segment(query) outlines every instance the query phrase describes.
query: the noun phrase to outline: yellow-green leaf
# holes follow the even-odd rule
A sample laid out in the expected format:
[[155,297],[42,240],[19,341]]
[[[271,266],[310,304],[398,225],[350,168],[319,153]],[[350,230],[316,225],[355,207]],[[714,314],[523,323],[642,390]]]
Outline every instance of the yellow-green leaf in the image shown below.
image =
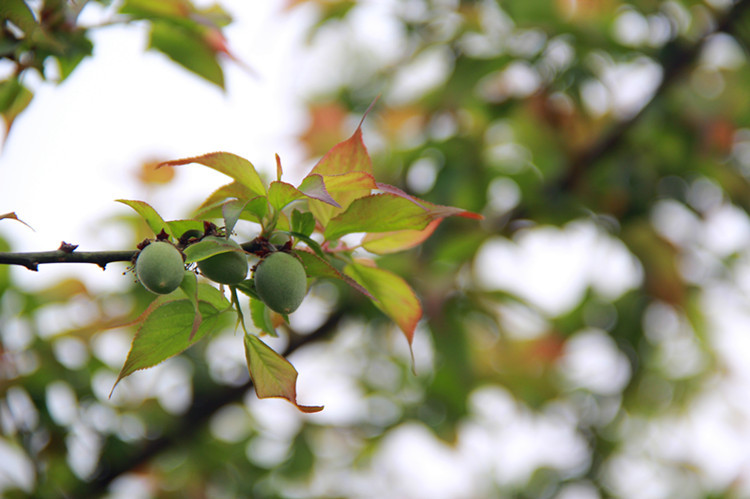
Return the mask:
[[266,189],[260,176],[251,162],[241,157],[231,153],[225,152],[215,152],[200,156],[169,161],[160,164],[160,166],[175,166],[193,163],[201,164],[225,174],[233,179],[256,195],[261,196],[266,196]]
[[312,413],[321,411],[324,406],[303,406],[298,404],[296,400],[296,382],[298,374],[295,368],[282,356],[269,347],[255,335],[245,335],[244,340],[248,369],[254,385],[258,398],[283,398],[294,404],[301,412]]
[[411,348],[416,326],[422,316],[422,307],[412,288],[399,276],[389,271],[376,267],[370,267],[356,262],[345,266],[344,272],[367,290],[374,298],[374,304],[397,324],[404,334]]

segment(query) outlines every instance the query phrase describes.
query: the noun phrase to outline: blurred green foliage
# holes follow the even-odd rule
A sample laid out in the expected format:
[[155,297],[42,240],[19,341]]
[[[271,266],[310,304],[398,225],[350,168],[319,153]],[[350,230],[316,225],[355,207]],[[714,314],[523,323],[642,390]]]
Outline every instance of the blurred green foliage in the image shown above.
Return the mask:
[[[308,337],[289,334],[300,364],[311,367],[348,406],[324,420],[289,413],[287,408],[249,399],[242,359],[215,360],[221,341],[196,347],[157,373],[146,388],[129,378],[119,399],[105,398],[119,367],[95,349],[103,334],[121,342],[128,332],[102,333],[102,329],[143,309],[148,299],[139,287],[122,294],[91,296],[82,284],[72,281],[32,294],[16,287],[0,267],[3,445],[33,462],[30,481],[6,496],[83,497],[101,493],[124,476],[143,483],[153,497],[429,497],[682,497],[742,497],[750,493],[741,472],[716,475],[690,448],[690,430],[675,434],[674,452],[663,451],[659,435],[685,428],[702,401],[735,374],[721,347],[716,305],[748,304],[742,281],[750,256],[740,236],[750,208],[750,124],[748,51],[750,18],[746,0],[720,10],[717,2],[532,1],[397,1],[385,15],[397,39],[395,53],[383,54],[352,27],[367,21],[372,5],[341,1],[307,0],[320,15],[309,35],[311,45],[333,35],[358,71],[332,71],[329,86],[310,97],[311,128],[300,138],[314,158],[351,133],[350,124],[378,94],[382,99],[365,124],[365,137],[377,137],[370,149],[379,178],[436,204],[456,206],[485,214],[482,225],[447,219],[419,249],[380,258],[378,264],[407,278],[422,300],[426,316],[415,339],[416,377],[398,331],[366,300],[331,282],[312,291],[332,319]],[[424,476],[387,452],[390,443],[417,426],[472,462],[475,472],[454,471],[467,480],[461,494],[418,482]],[[545,281],[527,276],[527,286],[509,284],[502,274],[515,275],[514,261],[531,275],[534,240],[571,265],[576,251],[586,251],[586,277],[573,276],[565,289],[553,271],[546,282],[568,294],[562,306],[543,301]],[[153,11],[164,25],[155,26],[151,45],[220,86],[213,65],[190,65],[159,38],[166,32],[195,33]],[[73,304],[93,310],[85,325],[71,323],[52,336],[37,318],[52,311],[63,316]],[[91,49],[82,33],[72,33],[69,52],[56,58],[70,67]],[[23,93],[11,78],[0,89],[5,116]],[[169,402],[168,391],[187,390],[187,403]],[[735,217],[737,224],[714,230],[718,215]],[[15,51],[33,50],[10,29]],[[146,6],[151,2],[126,2],[133,13]],[[572,237],[588,237],[589,247],[575,246]],[[33,24],[26,16],[12,22],[19,28]],[[47,30],[36,44],[50,47]],[[727,409],[727,420],[747,414]],[[421,63],[434,69],[424,76]]]

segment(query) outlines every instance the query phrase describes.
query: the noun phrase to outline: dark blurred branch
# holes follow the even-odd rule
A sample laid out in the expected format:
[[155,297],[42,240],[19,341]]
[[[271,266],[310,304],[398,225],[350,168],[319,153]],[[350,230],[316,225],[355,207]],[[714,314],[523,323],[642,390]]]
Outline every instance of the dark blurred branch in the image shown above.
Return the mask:
[[38,270],[38,264],[57,263],[85,263],[96,264],[103,268],[109,263],[114,262],[123,261],[127,262],[132,260],[137,251],[133,250],[86,252],[80,252],[64,249],[62,245],[60,249],[54,251],[38,252],[22,252],[16,253],[4,252],[0,252],[0,264],[17,265],[21,265],[33,271]]
[[596,162],[614,151],[622,141],[626,133],[636,124],[652,105],[698,58],[704,46],[705,42],[710,36],[721,32],[733,34],[743,26],[742,21],[744,15],[750,6],[750,0],[740,0],[717,20],[714,29],[706,34],[696,43],[687,45],[676,40],[669,43],[662,49],[662,56],[658,61],[663,69],[663,76],[662,80],[649,101],[633,116],[617,124],[590,146],[573,157],[565,170],[564,176],[559,180],[557,187],[562,191],[575,189],[588,169],[592,167]]
[[[80,489],[69,497],[86,498],[101,496],[106,493],[108,486],[121,475],[137,470],[163,451],[182,445],[189,445],[190,441],[217,411],[228,404],[239,402],[252,387],[253,382],[249,381],[240,386],[217,386],[209,392],[196,397],[185,415],[176,420],[170,432],[152,440],[144,441],[142,447],[118,462],[100,463],[100,469],[97,475],[89,482],[81,485]],[[344,315],[343,311],[339,310],[331,315],[323,324],[310,334],[304,335],[291,334],[290,343],[282,355],[287,356],[303,346],[321,339],[334,330]]]
[[[24,266],[30,270],[37,271],[40,264],[59,263],[86,263],[99,265],[103,270],[109,262],[132,262],[138,251],[134,250],[99,251],[83,252],[76,251],[77,245],[73,245],[63,242],[58,250],[53,251],[35,252],[0,252],[0,264]],[[257,239],[241,245],[248,252],[253,253],[262,250],[261,244]]]

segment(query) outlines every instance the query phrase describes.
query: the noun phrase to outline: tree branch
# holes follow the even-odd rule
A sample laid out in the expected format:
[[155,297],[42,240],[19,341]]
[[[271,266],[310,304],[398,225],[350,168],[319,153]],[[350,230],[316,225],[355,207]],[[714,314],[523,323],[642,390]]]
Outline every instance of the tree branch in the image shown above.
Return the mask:
[[[63,242],[58,250],[38,252],[0,252],[0,264],[13,265],[20,265],[37,272],[39,264],[60,263],[86,263],[99,265],[104,270],[108,263],[123,261],[132,262],[138,250],[91,251],[87,252],[75,251],[78,245],[73,245]],[[262,241],[257,239],[240,245],[246,252],[254,253],[263,249]]]

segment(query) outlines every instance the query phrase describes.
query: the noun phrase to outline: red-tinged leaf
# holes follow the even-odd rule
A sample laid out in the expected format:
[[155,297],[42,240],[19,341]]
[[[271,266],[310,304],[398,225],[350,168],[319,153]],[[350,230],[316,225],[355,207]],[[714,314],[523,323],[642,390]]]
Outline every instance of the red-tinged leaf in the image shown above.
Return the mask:
[[276,180],[280,182],[283,175],[283,171],[280,158],[278,154],[275,155],[276,163]]
[[159,166],[175,166],[193,163],[201,164],[225,174],[233,179],[256,195],[262,196],[266,196],[266,190],[260,176],[251,162],[239,156],[225,152],[215,152],[200,156],[164,162]]
[[326,260],[315,254],[308,251],[300,250],[295,250],[294,253],[299,257],[303,264],[306,273],[309,278],[317,278],[315,277],[337,279],[346,283],[369,298],[374,299],[373,295],[366,289],[356,281],[347,275],[338,270]]
[[370,173],[359,171],[356,171],[343,174],[326,176],[322,177],[327,191],[340,207],[338,208],[329,204],[324,204],[311,200],[309,204],[311,211],[320,224],[324,226],[328,223],[330,219],[340,214],[356,199],[369,195],[372,189],[376,188],[376,183],[373,177]]
[[[318,174],[324,177],[341,175],[353,172],[361,172],[372,175],[372,163],[368,152],[362,140],[361,125],[350,138],[336,145],[317,163],[308,176]],[[336,202],[344,209],[355,199],[369,194],[370,190],[353,188],[353,186],[334,194],[332,186],[326,180],[326,188]],[[311,199],[310,209],[322,225],[326,224],[330,218],[340,213],[341,209]]]
[[324,233],[326,240],[334,240],[346,234],[358,232],[388,232],[402,230],[422,230],[436,217],[432,212],[405,198],[390,194],[374,194],[354,200],[347,210],[329,221]]
[[328,193],[323,176],[316,174],[310,174],[302,181],[298,189],[308,197],[314,199],[318,200],[337,208],[341,208],[341,205]]
[[419,245],[429,238],[443,219],[437,219],[430,222],[423,230],[405,230],[381,233],[369,233],[363,238],[362,245],[366,250],[376,254],[384,254],[393,253],[409,249]]
[[345,266],[344,272],[365,288],[375,298],[374,303],[380,310],[397,324],[404,334],[411,348],[415,329],[422,316],[422,307],[412,288],[399,276],[389,271],[356,263]]
[[155,235],[160,234],[162,230],[172,237],[174,237],[172,230],[169,224],[163,220],[153,207],[143,201],[118,199],[116,201],[124,204],[130,207],[138,213],[146,222]]
[[395,186],[378,182],[377,187],[380,191],[398,196],[411,201],[419,206],[429,210],[433,213],[440,217],[457,216],[480,220],[485,219],[482,215],[459,208],[434,204],[410,195]]
[[4,214],[0,215],[0,220],[5,219],[11,219],[21,223],[26,226],[32,230],[34,230],[31,226],[22,220],[18,218],[15,212],[11,212]]
[[144,320],[134,338],[125,363],[112,389],[113,392],[119,381],[136,371],[157,365],[163,361],[180,353],[198,341],[225,325],[223,319],[222,311],[205,301],[199,301],[199,308],[202,318],[200,325],[191,337],[195,318],[195,309],[189,299],[166,302],[154,309]]
[[338,144],[328,151],[314,167],[311,172],[312,173],[323,175],[336,175],[356,171],[360,171],[372,173],[372,163],[367,149],[362,140],[361,125],[350,138]]
[[389,192],[385,193],[369,195],[353,201],[345,211],[329,221],[324,232],[326,240],[334,240],[346,234],[360,232],[372,233],[411,230],[421,231],[427,227],[432,221],[450,216],[463,216],[471,218],[482,218],[480,215],[458,208],[433,204],[423,200],[402,193]]
[[324,406],[302,406],[297,403],[296,384],[298,374],[296,370],[287,360],[265,344],[262,340],[253,335],[245,335],[244,340],[248,369],[254,385],[258,398],[284,398],[293,404],[301,411],[307,413],[314,413],[322,410]]

